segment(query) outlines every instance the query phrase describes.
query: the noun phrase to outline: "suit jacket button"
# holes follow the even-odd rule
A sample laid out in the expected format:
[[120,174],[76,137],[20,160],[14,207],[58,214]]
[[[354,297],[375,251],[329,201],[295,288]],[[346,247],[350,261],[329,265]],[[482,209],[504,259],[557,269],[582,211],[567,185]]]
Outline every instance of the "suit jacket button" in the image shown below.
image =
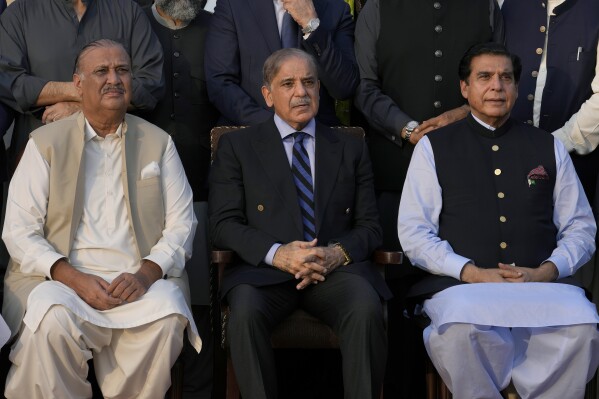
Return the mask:
[[260,203],[257,207],[258,211],[261,212],[264,210],[264,206],[261,204]]
[[350,208],[348,208],[345,210],[345,214],[349,214],[350,212]]

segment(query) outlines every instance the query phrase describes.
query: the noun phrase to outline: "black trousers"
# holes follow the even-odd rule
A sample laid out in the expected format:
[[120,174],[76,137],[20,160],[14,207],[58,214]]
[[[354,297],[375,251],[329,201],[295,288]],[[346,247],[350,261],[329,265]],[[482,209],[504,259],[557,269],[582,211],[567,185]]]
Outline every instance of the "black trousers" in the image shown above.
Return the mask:
[[259,287],[243,284],[230,289],[227,298],[231,309],[228,332],[232,360],[242,395],[244,399],[277,398],[277,375],[270,335],[274,327],[297,308],[302,308],[330,326],[339,338],[341,351],[345,398],[367,399],[378,398],[383,381],[386,361],[387,347],[381,300],[372,286],[360,276],[336,270],[325,281],[300,291],[295,289],[296,280],[272,286]]

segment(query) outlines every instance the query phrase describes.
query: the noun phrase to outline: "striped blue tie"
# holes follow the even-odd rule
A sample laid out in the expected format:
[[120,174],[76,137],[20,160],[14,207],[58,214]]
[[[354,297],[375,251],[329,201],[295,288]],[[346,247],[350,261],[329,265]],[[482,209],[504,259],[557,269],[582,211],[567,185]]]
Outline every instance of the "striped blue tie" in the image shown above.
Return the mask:
[[309,158],[308,153],[304,145],[304,141],[309,135],[303,132],[297,132],[293,134],[294,140],[292,159],[292,172],[298,195],[298,199],[301,211],[304,230],[304,241],[311,241],[316,237],[315,226],[314,206],[313,183]]
[[281,48],[299,48],[298,33],[298,24],[293,19],[289,13],[285,12],[282,23],[281,30]]

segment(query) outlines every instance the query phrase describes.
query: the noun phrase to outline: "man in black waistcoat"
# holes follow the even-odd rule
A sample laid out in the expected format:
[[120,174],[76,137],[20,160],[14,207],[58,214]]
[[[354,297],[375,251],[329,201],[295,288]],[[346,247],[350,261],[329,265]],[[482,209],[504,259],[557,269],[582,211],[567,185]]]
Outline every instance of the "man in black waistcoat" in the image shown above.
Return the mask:
[[191,399],[207,399],[211,397],[213,368],[212,356],[213,352],[210,327],[209,296],[209,268],[207,226],[207,178],[210,162],[210,131],[215,125],[219,115],[217,110],[209,101],[205,83],[204,62],[204,43],[211,15],[202,9],[203,0],[156,0],[153,6],[144,8],[154,31],[162,46],[165,60],[163,66],[166,94],[157,104],[154,110],[140,115],[163,129],[171,135],[179,154],[194,196],[194,208],[198,223],[193,245],[193,257],[186,265],[190,283],[190,294],[194,318],[204,342],[201,353],[197,354],[190,345],[185,345],[183,351],[183,363],[185,368],[183,397]]
[[[368,140],[373,166],[378,207],[383,231],[383,245],[385,249],[401,250],[397,234],[397,214],[401,193],[414,145],[427,132],[463,118],[468,114],[468,106],[460,93],[456,67],[462,54],[472,45],[482,42],[503,40],[503,25],[499,8],[494,0],[436,0],[432,1],[410,0],[368,0],[357,19],[355,52],[360,72],[360,80],[355,99],[356,106],[364,115],[370,127]],[[390,353],[385,392],[400,398],[424,397],[424,363],[417,363],[425,351],[419,343],[421,330],[403,316],[405,291],[421,274],[411,268],[395,268],[386,273],[395,298],[389,304],[389,333],[395,338],[389,342]]]
[[460,63],[460,88],[472,112],[467,118],[429,134],[417,144],[409,169],[399,210],[398,231],[405,251],[415,264],[433,274],[413,288],[413,294],[425,297],[424,310],[432,322],[424,333],[425,345],[433,363],[456,398],[501,398],[500,392],[512,381],[521,398],[583,398],[586,384],[592,377],[599,363],[599,334],[596,324],[599,320],[595,307],[586,298],[582,289],[569,284],[566,278],[590,258],[594,250],[595,223],[589,205],[566,150],[560,142],[541,130],[510,119],[521,71],[520,60],[498,44],[489,43],[475,46],[467,52]]

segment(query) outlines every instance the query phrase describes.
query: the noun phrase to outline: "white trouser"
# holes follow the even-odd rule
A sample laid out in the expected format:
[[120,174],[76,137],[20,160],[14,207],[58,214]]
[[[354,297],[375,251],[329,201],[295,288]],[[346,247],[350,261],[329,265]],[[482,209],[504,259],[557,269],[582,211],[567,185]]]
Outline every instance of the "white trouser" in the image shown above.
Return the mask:
[[500,391],[507,387],[511,378],[518,393],[522,399],[553,399],[562,398],[575,399],[584,397],[586,383],[591,379],[599,364],[599,333],[595,324],[585,324],[569,326],[534,328],[517,328],[493,327],[462,323],[456,323],[443,326],[440,332],[431,325],[424,332],[424,340],[427,351],[433,363],[444,381],[456,399],[502,399]]
[[183,333],[188,321],[183,316],[174,314],[138,327],[123,329],[113,329],[97,326],[83,320],[61,305],[51,307],[34,333],[25,325],[17,342],[12,349],[10,359],[13,364],[8,374],[5,392],[7,398],[31,399],[42,398],[91,398],[91,386],[87,380],[88,368],[87,362],[92,356],[98,383],[105,398],[163,398],[170,385],[170,370],[181,350],[183,343]]

